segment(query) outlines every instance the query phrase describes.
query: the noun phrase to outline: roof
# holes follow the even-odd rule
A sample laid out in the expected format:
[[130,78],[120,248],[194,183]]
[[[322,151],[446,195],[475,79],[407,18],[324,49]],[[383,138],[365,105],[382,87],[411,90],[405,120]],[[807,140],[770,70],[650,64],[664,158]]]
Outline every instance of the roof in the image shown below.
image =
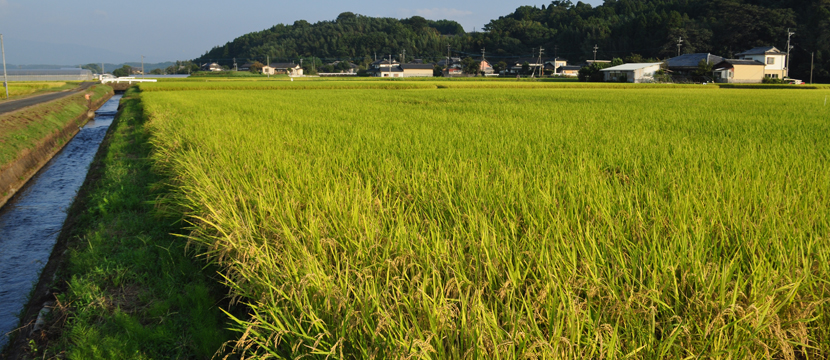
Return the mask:
[[[388,59],[381,59],[373,62],[372,65],[377,65],[381,64],[386,65],[390,64],[390,63]],[[398,61],[397,61],[393,59],[392,62],[392,64],[398,64]]]
[[761,47],[756,47],[741,53],[736,54],[736,56],[747,55],[761,55],[770,54],[785,55],[779,50],[773,46],[763,46]]
[[518,59],[513,62],[513,64],[523,65],[525,63],[523,62],[527,62],[530,65],[535,64],[539,64],[538,59],[539,58],[524,58],[522,59]]
[[431,64],[415,64],[409,63],[411,64],[403,64],[399,67],[405,70],[406,69],[432,69],[435,67]]
[[736,65],[756,65],[765,66],[765,64],[756,60],[738,59],[723,59],[720,63],[716,64],[717,69],[718,68],[723,68],[723,64]]
[[573,65],[564,65],[566,66],[561,66],[557,69],[564,70],[580,70],[581,68],[581,66]]
[[560,62],[567,62],[567,60],[562,58],[556,57],[557,58],[549,59],[544,60],[544,62],[555,62],[553,61]]
[[707,53],[694,53],[692,54],[685,54],[675,57],[671,58],[667,60],[669,68],[697,68],[700,62],[705,60],[709,64],[714,64],[718,63],[724,59],[719,56],[714,55]]
[[300,66],[299,64],[289,63],[270,63],[269,66],[270,67],[277,69],[284,69],[295,68]]
[[627,63],[629,64],[624,64],[616,66],[605,68],[599,71],[630,71],[637,70],[657,65],[661,65],[661,63]]

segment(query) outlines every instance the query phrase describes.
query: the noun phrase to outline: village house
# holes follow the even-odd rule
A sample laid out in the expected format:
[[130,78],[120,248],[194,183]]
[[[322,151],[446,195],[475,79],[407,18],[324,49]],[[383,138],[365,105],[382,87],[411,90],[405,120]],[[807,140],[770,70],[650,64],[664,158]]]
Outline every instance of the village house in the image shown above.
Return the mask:
[[725,59],[715,65],[713,71],[715,82],[720,83],[762,83],[765,76],[765,64],[756,60],[746,59]]
[[567,65],[567,60],[557,57],[553,59],[549,59],[544,61],[544,69],[546,73],[555,74],[559,72],[559,68]]
[[[359,70],[359,66],[351,62],[347,62],[348,66],[348,70],[337,70],[337,72],[355,74]],[[346,62],[337,60],[328,64],[336,68],[342,63],[340,62]]]
[[653,80],[655,73],[659,70],[662,63],[628,63],[599,70],[604,74],[604,81],[613,81],[637,83],[654,81]]
[[779,50],[773,46],[761,46],[736,54],[737,59],[755,60],[765,65],[764,72],[764,77],[775,79],[783,79],[788,77],[786,66],[786,60],[787,54]]
[[223,71],[223,70],[222,66],[217,63],[213,62],[208,64],[204,64],[200,67],[202,71],[215,71],[213,72]]
[[303,71],[302,67],[298,64],[290,63],[270,63],[269,65],[263,66],[262,71],[261,69],[262,74],[270,75],[283,74],[287,74],[290,76],[303,76]]
[[400,64],[395,60],[382,59],[376,61],[371,64],[371,68],[369,71],[370,74],[375,77],[403,77],[403,69],[400,68]]
[[498,74],[494,74],[494,69],[492,65],[489,61],[482,59],[480,62],[480,72],[483,72],[485,76],[494,76]]
[[580,66],[576,65],[567,65],[563,66],[559,66],[557,74],[561,76],[571,77],[575,77],[578,76],[578,73],[581,68]]
[[528,71],[533,72],[541,73],[543,70],[544,64],[539,62],[538,58],[525,58],[523,59],[519,59],[515,61],[508,63],[508,68],[505,73],[507,75],[512,75],[519,74],[523,71],[523,67],[526,62],[528,66]]
[[692,54],[684,54],[667,60],[667,67],[674,75],[687,76],[691,76],[698,70],[699,64],[703,61],[710,65],[714,65],[721,62],[724,58],[708,53],[694,53]]

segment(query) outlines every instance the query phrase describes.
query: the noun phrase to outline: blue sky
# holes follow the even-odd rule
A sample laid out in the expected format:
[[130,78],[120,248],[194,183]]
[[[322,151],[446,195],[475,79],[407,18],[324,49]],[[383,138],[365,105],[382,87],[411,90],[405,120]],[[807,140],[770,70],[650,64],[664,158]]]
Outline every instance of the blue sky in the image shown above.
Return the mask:
[[[419,15],[429,19],[449,19],[458,21],[467,30],[479,29],[491,19],[510,13],[521,5],[542,5],[550,2],[513,0],[460,0],[452,1],[422,0],[415,2],[396,2],[373,0],[351,1],[336,0],[240,2],[208,0],[195,1],[155,0],[133,1],[113,0],[109,1],[23,0],[0,0],[0,30],[6,41],[6,61],[12,64],[73,64],[93,62],[115,62],[140,61],[143,54],[146,62],[156,62],[191,59],[200,55],[214,46],[221,45],[243,34],[268,28],[279,23],[290,24],[299,19],[315,22],[334,19],[338,14],[348,11],[363,15],[402,18]],[[603,0],[587,0],[587,4],[598,5]]]

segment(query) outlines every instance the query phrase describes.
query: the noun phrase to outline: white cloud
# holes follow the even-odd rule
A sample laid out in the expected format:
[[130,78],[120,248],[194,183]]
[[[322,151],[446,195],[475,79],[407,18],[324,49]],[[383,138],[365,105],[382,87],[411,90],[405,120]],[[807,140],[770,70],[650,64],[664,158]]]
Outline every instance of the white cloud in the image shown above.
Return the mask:
[[406,17],[416,15],[435,20],[442,19],[455,19],[472,15],[473,11],[454,9],[456,8],[426,8],[422,9],[399,9],[400,16]]

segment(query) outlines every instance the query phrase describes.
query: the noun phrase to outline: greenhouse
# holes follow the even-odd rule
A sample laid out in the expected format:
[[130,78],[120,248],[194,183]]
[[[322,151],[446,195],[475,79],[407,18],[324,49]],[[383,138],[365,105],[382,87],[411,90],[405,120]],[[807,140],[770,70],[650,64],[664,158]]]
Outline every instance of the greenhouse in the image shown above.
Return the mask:
[[94,79],[91,70],[76,68],[68,68],[66,69],[10,69],[6,70],[7,81],[79,81],[90,80]]

